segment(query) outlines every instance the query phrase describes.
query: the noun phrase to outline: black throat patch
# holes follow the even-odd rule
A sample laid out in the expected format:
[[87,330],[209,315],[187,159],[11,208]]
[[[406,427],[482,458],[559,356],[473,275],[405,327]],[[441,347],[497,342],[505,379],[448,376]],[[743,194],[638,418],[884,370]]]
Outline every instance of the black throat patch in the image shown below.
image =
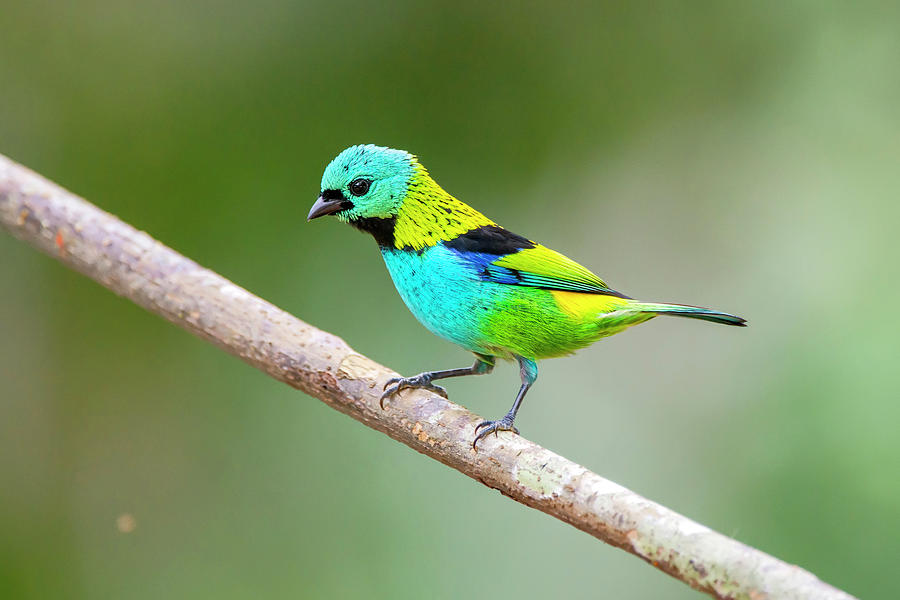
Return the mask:
[[349,221],[349,224],[361,231],[371,234],[380,247],[394,248],[394,232],[396,216],[387,218],[378,218],[374,217],[360,218]]

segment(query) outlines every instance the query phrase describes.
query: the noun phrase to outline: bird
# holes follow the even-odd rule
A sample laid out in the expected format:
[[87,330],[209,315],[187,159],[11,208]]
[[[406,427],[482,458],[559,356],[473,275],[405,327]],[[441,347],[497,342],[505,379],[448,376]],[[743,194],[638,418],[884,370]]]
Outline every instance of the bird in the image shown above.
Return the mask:
[[506,431],[519,434],[514,422],[523,400],[538,377],[538,360],[569,355],[602,339],[663,314],[745,327],[745,318],[697,306],[637,301],[614,289],[584,266],[543,245],[505,229],[474,208],[450,195],[435,181],[416,156],[403,150],[367,144],[347,147],[324,168],[319,195],[308,214],[308,221],[330,215],[374,237],[397,291],[411,312],[428,330],[476,355],[472,367],[422,372],[415,376],[390,378],[384,386],[379,404],[407,388],[422,388],[448,399],[447,391],[433,382],[443,379],[491,373],[499,359],[517,362],[521,383],[511,408],[502,419],[481,421],[474,430],[473,449],[488,435]]

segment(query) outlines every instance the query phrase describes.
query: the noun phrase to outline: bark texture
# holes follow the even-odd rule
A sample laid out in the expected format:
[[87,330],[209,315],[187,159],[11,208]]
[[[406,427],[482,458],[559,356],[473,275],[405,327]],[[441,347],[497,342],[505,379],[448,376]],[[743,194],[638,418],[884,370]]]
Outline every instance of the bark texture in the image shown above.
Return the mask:
[[697,589],[719,598],[756,600],[769,599],[850,599],[849,595],[826,584],[808,572],[727,537],[632,492],[524,438],[506,432],[484,439],[476,453],[471,447],[475,427],[483,418],[460,406],[424,391],[405,391],[382,410],[378,401],[383,383],[397,373],[354,351],[341,339],[301,321],[40,176],[0,155],[0,223],[8,232],[135,303],[231,353],[274,378],[296,388],[425,455],[443,463],[521,503],[544,512],[628,552]]

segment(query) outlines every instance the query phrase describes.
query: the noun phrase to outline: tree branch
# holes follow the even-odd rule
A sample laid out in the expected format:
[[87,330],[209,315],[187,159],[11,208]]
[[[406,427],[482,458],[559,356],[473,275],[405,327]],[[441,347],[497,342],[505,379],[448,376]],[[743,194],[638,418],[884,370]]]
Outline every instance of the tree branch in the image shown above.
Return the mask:
[[343,340],[305,323],[181,255],[107,213],[0,155],[0,224],[14,235],[135,303],[231,353],[274,378],[319,399],[330,406],[416,450],[447,465],[521,503],[544,512],[631,553],[697,589],[723,599],[850,599],[849,595],[826,584],[808,572],[724,536],[640,496],[524,438],[507,433],[484,439],[478,453],[471,448],[475,425],[483,419],[460,406],[424,391],[404,392],[381,411],[378,400],[383,383],[395,373],[351,349]]

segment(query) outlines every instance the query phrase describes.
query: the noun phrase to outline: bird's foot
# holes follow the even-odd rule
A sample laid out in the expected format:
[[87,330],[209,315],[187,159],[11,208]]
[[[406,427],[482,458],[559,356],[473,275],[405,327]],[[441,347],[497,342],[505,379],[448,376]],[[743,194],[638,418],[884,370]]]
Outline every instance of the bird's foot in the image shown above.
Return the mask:
[[428,390],[448,400],[448,392],[442,387],[432,383],[432,373],[426,372],[415,376],[406,378],[402,377],[395,377],[388,380],[384,386],[384,391],[380,398],[380,406],[384,410],[384,400],[404,389],[411,388],[416,388]]
[[513,419],[509,414],[500,419],[495,421],[482,421],[475,429],[475,438],[473,442],[473,449],[477,450],[477,443],[486,436],[492,433],[496,434],[500,431],[510,431],[518,435],[519,431],[513,424]]

